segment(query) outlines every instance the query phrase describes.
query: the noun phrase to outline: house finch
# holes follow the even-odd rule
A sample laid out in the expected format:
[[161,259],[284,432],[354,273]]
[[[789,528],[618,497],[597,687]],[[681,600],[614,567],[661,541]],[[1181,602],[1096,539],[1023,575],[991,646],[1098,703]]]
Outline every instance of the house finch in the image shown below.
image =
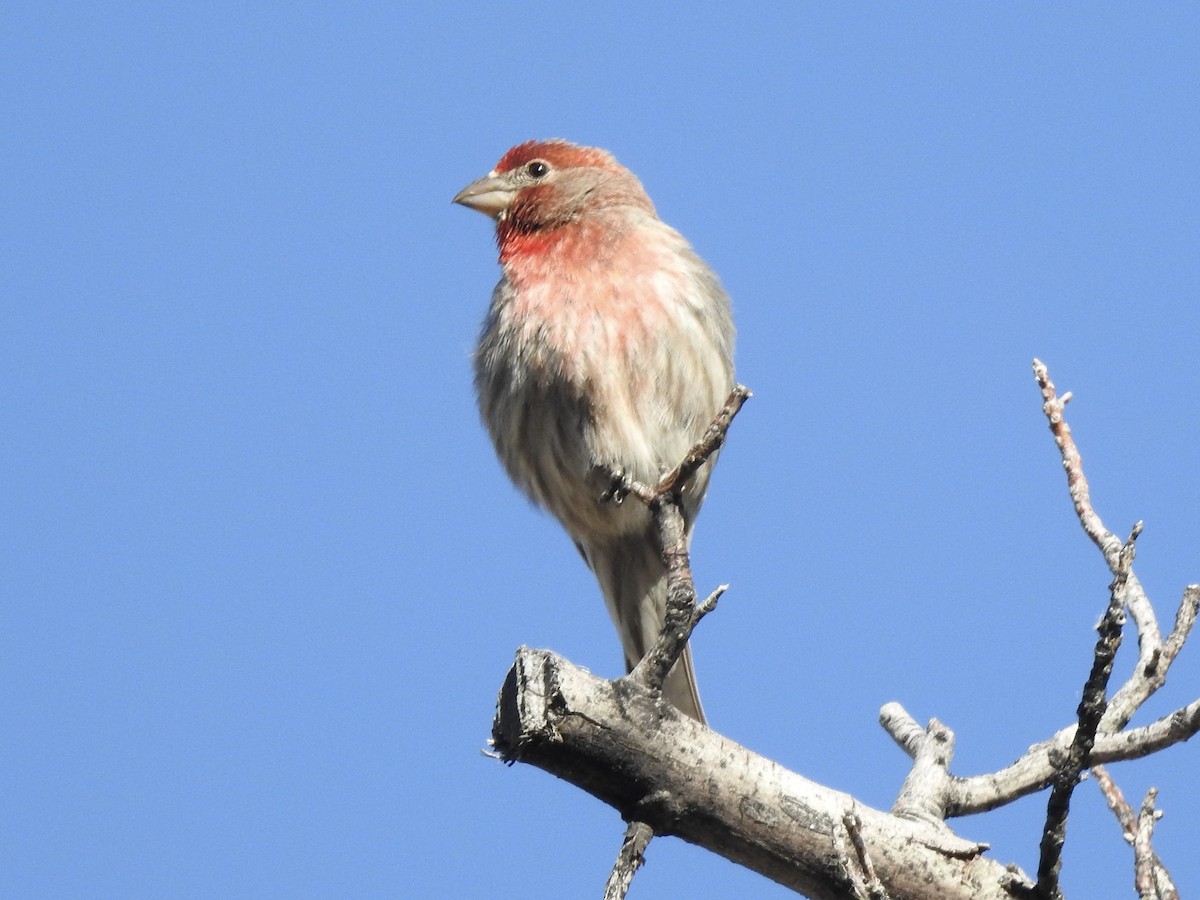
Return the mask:
[[[453,201],[494,217],[502,277],[494,292],[474,360],[479,406],[497,453],[511,478],[532,500],[558,518],[594,572],[622,642],[627,670],[637,663],[662,631],[666,601],[666,573],[649,513],[642,504],[601,502],[616,470],[649,485],[677,463],[701,437],[734,386],[732,362],[734,331],[728,298],[716,276],[679,233],[661,221],[638,179],[608,152],[556,140],[526,142],[510,149],[490,173],[461,190]],[[678,709],[703,722],[689,647],[667,676],[663,693]],[[683,491],[683,508],[689,539],[715,457],[696,473]]]

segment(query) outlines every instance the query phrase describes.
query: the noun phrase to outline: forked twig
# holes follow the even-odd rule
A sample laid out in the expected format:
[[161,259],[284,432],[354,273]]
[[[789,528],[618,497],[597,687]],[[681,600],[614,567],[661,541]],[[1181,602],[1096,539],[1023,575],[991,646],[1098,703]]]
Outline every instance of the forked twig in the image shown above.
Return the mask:
[[697,597],[690,567],[687,534],[680,493],[685,483],[722,445],[732,421],[751,394],[745,386],[738,384],[705,433],[680,464],[666,474],[653,487],[628,479],[623,487],[649,507],[654,520],[663,558],[667,571],[667,600],[664,628],[659,637],[627,676],[655,690],[660,690],[668,672],[678,659],[698,622],[713,609],[727,586],[718,587],[703,603],[697,604]]

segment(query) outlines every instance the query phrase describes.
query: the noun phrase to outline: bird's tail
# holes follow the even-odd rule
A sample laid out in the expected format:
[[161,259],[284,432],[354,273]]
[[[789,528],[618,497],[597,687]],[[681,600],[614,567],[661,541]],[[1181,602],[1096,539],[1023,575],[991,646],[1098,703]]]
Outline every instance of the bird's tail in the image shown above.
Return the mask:
[[[667,585],[666,573],[655,539],[644,531],[612,539],[601,544],[581,547],[598,580],[623,645],[627,672],[637,664],[662,631],[665,616]],[[690,646],[686,646],[664,682],[664,696],[679,710],[703,723],[705,719],[698,695]]]

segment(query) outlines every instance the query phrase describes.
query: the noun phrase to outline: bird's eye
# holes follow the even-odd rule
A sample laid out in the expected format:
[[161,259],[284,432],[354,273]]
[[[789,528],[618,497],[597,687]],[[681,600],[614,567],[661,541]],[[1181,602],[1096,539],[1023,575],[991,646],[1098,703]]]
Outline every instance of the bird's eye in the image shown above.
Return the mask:
[[539,179],[545,176],[550,170],[549,165],[541,160],[536,160],[529,163],[526,168],[527,173],[532,177]]

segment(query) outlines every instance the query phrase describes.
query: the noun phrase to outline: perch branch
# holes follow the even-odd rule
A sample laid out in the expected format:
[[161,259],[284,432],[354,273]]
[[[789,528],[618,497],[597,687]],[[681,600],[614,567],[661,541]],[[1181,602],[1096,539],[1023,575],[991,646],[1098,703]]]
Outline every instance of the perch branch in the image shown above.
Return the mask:
[[[687,531],[682,508],[681,493],[687,481],[723,444],[732,421],[751,394],[748,388],[739,384],[733,390],[709,427],[679,465],[661,477],[657,485],[648,486],[634,480],[626,480],[623,489],[638,498],[650,508],[667,573],[667,600],[664,627],[658,638],[627,676],[659,691],[668,672],[682,653],[696,625],[715,605],[727,586],[721,586],[698,605],[689,559]],[[620,473],[614,473],[614,481],[619,480]]]
[[[701,603],[696,603],[696,591],[690,565],[687,530],[682,503],[682,492],[687,482],[723,444],[732,420],[752,393],[739,383],[704,434],[679,464],[651,487],[626,477],[622,471],[609,472],[612,487],[600,500],[620,502],[626,493],[632,493],[646,504],[651,513],[660,550],[667,574],[667,594],[664,624],[659,636],[626,678],[660,693],[667,675],[684,650],[696,626],[712,610],[728,586],[721,585]],[[619,853],[605,888],[605,900],[623,900],[634,874],[643,861],[645,849],[655,833],[650,825],[638,818],[631,818]]]
[[745,402],[753,395],[745,385],[737,384],[721,409],[700,440],[676,468],[662,477],[655,489],[656,493],[663,494],[681,489],[687,481],[723,444],[729,428],[733,420]]
[[629,493],[633,494],[649,507],[660,497],[682,490],[687,481],[723,444],[733,420],[744,404],[753,394],[745,385],[737,384],[702,436],[675,468],[662,475],[656,484],[650,485],[628,478],[623,471],[612,472],[613,487],[607,497],[617,499]]
[[492,744],[503,760],[533,764],[585,790],[616,809],[625,819],[645,822],[656,835],[677,835],[817,900],[845,900],[848,887],[843,858],[862,859],[846,834],[840,858],[835,847],[837,831],[851,809],[859,817],[864,851],[890,900],[1013,900],[1007,886],[1019,877],[982,853],[982,846],[860,804],[848,795],[814,783],[724,737],[661,702],[650,689],[629,679],[603,680],[549,652],[522,648],[500,694]]

